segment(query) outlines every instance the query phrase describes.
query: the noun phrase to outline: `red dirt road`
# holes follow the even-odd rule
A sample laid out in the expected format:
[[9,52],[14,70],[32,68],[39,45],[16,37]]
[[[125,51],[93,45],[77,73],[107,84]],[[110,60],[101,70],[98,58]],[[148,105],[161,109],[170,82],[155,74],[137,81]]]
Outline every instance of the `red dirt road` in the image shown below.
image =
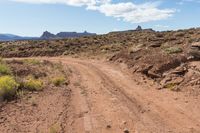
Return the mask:
[[[70,132],[75,132],[79,133],[83,132],[100,133],[119,133],[127,130],[132,133],[165,133],[169,132],[178,133],[200,133],[200,107],[199,103],[200,101],[198,97],[190,97],[182,93],[172,92],[168,90],[156,90],[155,88],[148,85],[142,85],[137,83],[136,80],[140,77],[133,76],[124,68],[112,64],[99,61],[91,61],[68,58],[60,59],[56,59],[70,66],[73,72],[73,77],[71,87],[73,93],[71,106],[75,108],[74,109],[71,115],[73,116],[73,123]],[[147,84],[151,84],[148,81]]]
[[[63,127],[61,132],[70,133],[143,133],[200,133],[200,97],[193,97],[181,92],[174,92],[167,90],[156,90],[154,86],[149,81],[145,81],[146,83],[141,84],[136,81],[141,79],[141,77],[135,76],[128,71],[125,67],[101,61],[93,60],[85,60],[70,58],[54,57],[56,58],[44,58],[51,61],[59,61],[68,66],[72,70],[72,75],[70,87],[71,91],[71,98],[68,107],[64,106],[63,110],[67,108],[67,112],[59,115],[59,118],[66,117],[61,119]],[[48,124],[44,122],[39,124],[42,130]],[[51,105],[47,104],[47,106],[55,105],[55,106],[63,104],[56,104],[52,103]],[[59,95],[62,100],[66,97],[63,95]],[[53,113],[43,114],[50,117]],[[64,103],[64,100],[59,101]],[[37,113],[34,114],[37,118]],[[56,99],[55,102],[59,102]]]

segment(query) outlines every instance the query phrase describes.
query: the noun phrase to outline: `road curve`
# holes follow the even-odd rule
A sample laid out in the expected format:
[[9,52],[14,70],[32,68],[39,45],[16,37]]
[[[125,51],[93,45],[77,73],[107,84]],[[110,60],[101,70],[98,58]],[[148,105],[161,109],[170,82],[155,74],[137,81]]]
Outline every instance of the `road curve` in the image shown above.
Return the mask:
[[[171,92],[166,90],[157,90],[149,85],[139,84],[136,81],[140,78],[129,73],[129,72],[126,68],[122,69],[122,67],[107,62],[92,60],[86,60],[62,57],[56,57],[54,58],[44,58],[53,61],[59,61],[69,66],[73,74],[72,77],[70,86],[72,91],[71,110],[67,116],[71,116],[67,119],[72,123],[67,130],[70,133],[124,133],[122,132],[138,133],[200,133],[200,111],[199,98],[188,97],[182,93]],[[148,81],[146,84],[150,84]]]

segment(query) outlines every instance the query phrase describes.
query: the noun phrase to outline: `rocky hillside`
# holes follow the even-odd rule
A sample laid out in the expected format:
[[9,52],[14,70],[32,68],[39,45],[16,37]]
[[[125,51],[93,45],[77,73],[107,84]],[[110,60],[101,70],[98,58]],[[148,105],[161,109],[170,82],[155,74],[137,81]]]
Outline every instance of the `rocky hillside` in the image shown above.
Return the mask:
[[[113,62],[124,63],[130,68],[132,72],[136,73],[140,73],[153,80],[159,83],[160,88],[169,88],[173,90],[177,90],[180,89],[180,85],[184,86],[194,84],[197,88],[200,87],[200,80],[199,78],[200,68],[198,68],[199,64],[200,56],[200,28],[195,28],[184,30],[173,31],[157,32],[150,29],[142,30],[140,26],[137,30],[133,30],[120,32],[113,32],[105,35],[87,36],[76,38],[65,39],[36,41],[28,41],[6,42],[0,44],[0,52],[1,56],[6,57],[18,57],[41,56],[52,56],[69,55],[85,57],[94,57],[101,58],[105,57]],[[188,84],[193,81],[195,83]]]

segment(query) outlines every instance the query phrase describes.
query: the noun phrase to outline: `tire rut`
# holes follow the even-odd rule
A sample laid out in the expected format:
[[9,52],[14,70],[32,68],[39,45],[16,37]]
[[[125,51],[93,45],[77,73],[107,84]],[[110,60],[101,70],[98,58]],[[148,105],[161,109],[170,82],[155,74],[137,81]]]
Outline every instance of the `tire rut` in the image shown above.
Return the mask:
[[[200,130],[198,123],[199,121],[194,119],[190,120],[191,117],[186,114],[185,115],[183,111],[177,109],[173,110],[173,114],[168,110],[165,109],[157,103],[151,100],[149,100],[143,96],[139,93],[135,92],[137,93],[135,95],[131,95],[124,90],[129,89],[134,89],[131,87],[126,85],[122,82],[118,85],[119,83],[107,73],[102,69],[98,69],[102,66],[99,65],[99,66],[93,63],[90,63],[82,61],[76,61],[76,59],[73,63],[77,64],[73,67],[83,67],[84,70],[79,70],[82,71],[90,71],[92,74],[97,76],[102,80],[103,88],[108,90],[111,94],[118,98],[121,103],[123,106],[126,113],[129,112],[129,115],[134,122],[135,120],[135,123],[131,126],[134,126],[136,132],[159,133],[171,132],[178,133],[185,133],[194,132],[198,133]],[[184,127],[183,125],[190,122],[186,122],[185,120],[189,120],[193,123],[193,127],[189,128]],[[172,118],[172,115],[176,115],[174,116]],[[149,103],[151,103],[150,107]]]

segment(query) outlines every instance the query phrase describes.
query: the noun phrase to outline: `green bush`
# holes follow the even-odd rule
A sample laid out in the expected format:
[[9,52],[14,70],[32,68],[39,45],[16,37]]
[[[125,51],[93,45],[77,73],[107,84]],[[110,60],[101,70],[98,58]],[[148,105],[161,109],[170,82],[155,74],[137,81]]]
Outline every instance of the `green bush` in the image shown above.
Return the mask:
[[175,83],[169,83],[165,85],[164,88],[166,88],[172,91],[179,91],[179,88],[176,86],[179,84]]
[[7,99],[9,99],[13,97],[14,96],[19,85],[15,80],[13,77],[9,76],[3,76],[1,77],[0,78],[0,98]]
[[60,86],[66,83],[67,83],[66,80],[67,79],[63,76],[59,76],[57,77],[56,77],[52,79],[52,83],[56,86]]
[[43,89],[43,82],[39,80],[37,80],[33,78],[29,78],[28,80],[24,81],[22,86],[26,89],[32,91],[39,91]]
[[61,129],[60,125],[56,124],[55,124],[51,126],[49,130],[50,133],[58,133],[62,130]]
[[25,59],[22,61],[26,64],[38,65],[42,63],[38,60],[34,59]]
[[0,62],[0,75],[10,75],[11,74],[11,70],[10,70],[9,66],[8,66],[4,63]]
[[180,53],[183,51],[181,48],[177,47],[169,47],[171,48],[166,48],[165,51],[166,52],[169,54]]

